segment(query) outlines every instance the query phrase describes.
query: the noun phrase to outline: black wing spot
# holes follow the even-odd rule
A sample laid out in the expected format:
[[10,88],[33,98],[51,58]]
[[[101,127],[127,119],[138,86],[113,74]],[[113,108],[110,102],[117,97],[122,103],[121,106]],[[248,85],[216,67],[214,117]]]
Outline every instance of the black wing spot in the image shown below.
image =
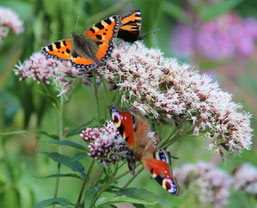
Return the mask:
[[70,51],[67,47],[66,52],[66,53],[70,54]]
[[157,175],[154,179],[162,186],[163,177],[162,177],[159,175]]
[[102,22],[99,22],[95,24],[96,27],[100,29],[104,29],[104,26],[100,23]]
[[56,48],[59,49],[61,48],[61,46],[60,42],[55,42]]
[[49,45],[48,48],[50,51],[53,51],[53,46],[51,45]]
[[108,25],[111,25],[112,21],[108,18],[104,20]]
[[95,33],[95,30],[92,28],[90,28],[90,31],[93,33]]
[[102,36],[100,35],[96,35],[97,39],[101,40],[102,38]]

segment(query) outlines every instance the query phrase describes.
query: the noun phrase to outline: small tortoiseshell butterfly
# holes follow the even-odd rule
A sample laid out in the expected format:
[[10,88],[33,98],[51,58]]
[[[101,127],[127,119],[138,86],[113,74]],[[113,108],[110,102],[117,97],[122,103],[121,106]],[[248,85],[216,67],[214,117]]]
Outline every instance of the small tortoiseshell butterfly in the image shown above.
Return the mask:
[[120,16],[113,16],[106,19],[102,20],[89,28],[90,29],[83,31],[80,36],[74,32],[72,33],[73,39],[60,40],[49,45],[43,48],[42,52],[48,57],[56,58],[62,60],[70,60],[75,67],[83,69],[89,69],[96,65],[95,64],[100,62],[109,57],[113,49],[113,44],[112,39],[117,36],[120,25]]
[[141,20],[142,22],[141,11],[138,9],[136,9],[121,17],[121,25],[119,29],[117,37],[122,39],[128,42],[134,42],[138,40],[142,40],[144,39],[144,35],[140,34],[141,28]]
[[172,177],[173,173],[169,165],[169,158],[166,152],[162,149],[158,149],[159,139],[159,133],[151,131],[149,121],[135,108],[125,109],[121,109],[111,105],[110,110],[111,117],[121,135],[127,143],[137,160],[139,160],[145,168],[149,171],[152,176],[165,190],[174,195],[178,195],[178,186]]

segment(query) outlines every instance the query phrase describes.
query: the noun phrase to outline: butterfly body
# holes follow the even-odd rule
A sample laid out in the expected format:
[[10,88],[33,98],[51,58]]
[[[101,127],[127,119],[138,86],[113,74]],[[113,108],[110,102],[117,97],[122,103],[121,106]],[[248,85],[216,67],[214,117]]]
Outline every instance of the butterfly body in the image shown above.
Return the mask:
[[74,32],[72,34],[72,39],[61,40],[51,44],[43,48],[42,51],[47,57],[56,58],[60,60],[66,60],[71,61],[74,66],[81,69],[89,69],[93,67],[100,62],[110,57],[110,55],[113,49],[113,44],[112,40],[117,36],[120,23],[120,16],[114,16],[102,20],[89,28],[90,29],[83,31],[80,36]]
[[166,190],[171,194],[178,195],[178,187],[173,179],[168,162],[168,157],[164,150],[158,150],[159,136],[158,132],[151,132],[150,125],[147,119],[135,108],[125,109],[118,108],[112,105],[110,108],[111,117],[119,131],[127,143],[129,147],[135,156],[150,173],[155,180]]

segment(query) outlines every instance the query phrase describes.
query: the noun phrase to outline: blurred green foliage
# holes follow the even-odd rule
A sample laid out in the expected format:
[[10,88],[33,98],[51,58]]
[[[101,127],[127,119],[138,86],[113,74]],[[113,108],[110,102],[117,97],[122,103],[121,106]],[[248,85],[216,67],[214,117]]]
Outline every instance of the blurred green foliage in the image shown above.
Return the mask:
[[[23,34],[16,36],[11,34],[0,42],[0,132],[5,133],[22,129],[31,130],[43,130],[39,132],[17,132],[13,134],[0,135],[0,207],[20,208],[30,208],[37,202],[53,197],[56,169],[56,164],[49,159],[63,163],[61,170],[62,174],[60,183],[59,196],[64,197],[54,201],[62,207],[67,207],[77,199],[82,182],[78,179],[85,177],[91,159],[80,153],[84,143],[79,136],[79,130],[87,126],[99,125],[95,118],[97,113],[94,89],[89,87],[79,86],[74,90],[70,101],[65,104],[64,124],[69,135],[67,143],[62,144],[61,154],[44,152],[56,152],[60,144],[46,141],[58,134],[58,108],[59,102],[56,91],[50,86],[39,85],[30,80],[20,82],[12,71],[19,60],[22,62],[44,46],[59,39],[70,38],[73,31],[81,32],[86,28],[103,18],[116,14],[122,15],[134,8],[140,8],[142,12],[142,32],[147,33],[144,42],[148,47],[159,47],[167,57],[172,56],[173,52],[169,44],[173,27],[178,22],[190,24],[192,20],[185,9],[194,0],[125,0],[121,1],[109,0],[6,0],[0,2],[0,6],[9,7],[16,11],[24,23],[25,30]],[[250,70],[244,69],[240,72],[240,79],[236,80],[237,89],[225,89],[233,92],[235,100],[244,104],[246,110],[252,112],[254,116],[252,128],[256,131],[257,75],[256,71],[257,67],[256,63],[251,62],[247,65]],[[204,21],[212,19],[233,9],[243,17],[257,17],[256,9],[257,4],[256,0],[224,0],[210,8],[203,0],[198,0],[198,4],[194,4],[194,9]],[[178,167],[187,162],[195,162],[199,160],[218,160],[205,147],[201,139],[183,138],[181,142],[172,146],[170,150],[172,154],[181,158],[175,162]],[[181,192],[181,196],[177,198],[171,196],[160,188],[158,184],[153,181],[147,173],[143,172],[130,186],[144,188],[164,198],[163,203],[169,203],[171,207],[199,207],[192,195]],[[257,165],[256,144],[254,140],[253,150],[243,152],[241,156],[230,158],[226,165],[221,160],[219,165],[230,172],[232,166],[246,161]],[[252,207],[257,201],[241,193],[237,192],[230,197],[231,204],[227,207]],[[144,200],[137,196],[143,194],[145,202],[145,207],[160,207],[150,201],[156,199],[148,192],[135,194],[135,189],[127,202],[140,203]],[[108,97],[103,90],[99,90],[101,118],[107,118],[109,101]],[[118,194],[110,196],[107,192],[104,199],[100,202],[105,207],[115,201],[123,202]],[[210,68],[220,63],[213,63],[206,61],[204,66]],[[42,202],[43,206],[54,203],[50,200]],[[89,189],[86,194],[91,194],[94,199],[94,191]],[[220,74],[221,84],[227,80]],[[124,195],[129,196],[130,192],[124,191]],[[167,130],[163,130],[162,135],[167,134]],[[125,183],[129,176],[121,180]],[[73,144],[76,148],[71,148],[72,142],[77,142]],[[71,173],[69,167],[77,173]],[[79,16],[78,26],[75,24]],[[123,167],[123,172],[128,168]],[[47,95],[45,89],[49,90]],[[243,95],[247,91],[247,95]]]

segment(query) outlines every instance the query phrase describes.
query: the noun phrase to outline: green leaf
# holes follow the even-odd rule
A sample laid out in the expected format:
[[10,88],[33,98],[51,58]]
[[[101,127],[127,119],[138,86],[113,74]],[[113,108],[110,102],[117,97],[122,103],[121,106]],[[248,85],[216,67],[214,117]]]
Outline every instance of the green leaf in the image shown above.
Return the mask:
[[171,207],[170,200],[166,200],[168,198],[157,195],[156,195],[144,189],[128,188],[124,189],[120,189],[116,191],[112,190],[112,194],[113,193],[117,196],[110,199],[110,197],[104,197],[100,198],[97,202],[97,207],[102,207],[113,204],[120,203],[128,203],[139,204],[150,205],[161,204],[163,208],[164,207]]
[[165,12],[170,16],[175,18],[181,22],[187,24],[191,21],[190,20],[187,14],[184,9],[180,7],[173,3],[166,1],[164,1],[163,6],[163,8],[162,8],[164,12]]
[[34,200],[35,196],[34,195],[34,190],[33,192],[32,188],[25,184],[19,184],[17,187],[18,191],[20,194],[20,206],[18,207],[22,208],[26,208],[31,207],[34,205]]
[[84,179],[85,175],[84,168],[83,165],[79,162],[77,161],[73,161],[72,158],[69,157],[65,155],[60,154],[56,152],[42,152],[42,154],[43,154],[51,159],[64,165],[70,168],[74,171],[79,172]]
[[145,208],[145,206],[141,204],[132,204],[137,208]]
[[95,121],[96,121],[96,117],[93,118],[88,122],[75,129],[73,129],[69,130],[69,131],[66,136],[67,137],[68,137],[80,134],[82,130],[83,130],[88,127]]
[[203,22],[208,21],[223,14],[224,14],[238,5],[242,0],[227,0],[225,1],[221,1],[211,6],[206,7],[201,11],[200,16]]
[[86,190],[85,194],[84,207],[85,208],[90,208],[92,201],[94,200],[99,189],[96,187],[90,187]]
[[35,208],[43,208],[54,204],[65,205],[73,205],[70,201],[64,198],[52,198],[50,199],[49,199],[39,202],[32,207]]
[[82,179],[79,175],[72,173],[69,173],[65,174],[54,174],[43,177],[39,177],[42,178],[46,178],[61,177],[71,177],[75,178]]
[[62,145],[64,145],[80,149],[84,151],[88,152],[88,149],[82,145],[78,143],[73,142],[66,140],[55,140],[43,139],[39,139],[40,142],[52,143]]
[[71,159],[73,161],[78,161],[84,158],[85,157],[89,156],[88,155],[87,153],[80,153],[78,154]]
[[18,190],[12,189],[9,189],[5,190],[3,197],[0,199],[3,200],[4,207],[18,207],[20,195],[17,191]]
[[39,130],[41,131],[34,130],[32,131],[21,130],[17,130],[17,131],[8,132],[4,133],[0,133],[0,135],[6,136],[7,135],[12,135],[27,134],[33,134],[33,133],[35,134],[47,136],[49,137],[57,140],[59,137],[56,135],[50,134],[44,131]]

